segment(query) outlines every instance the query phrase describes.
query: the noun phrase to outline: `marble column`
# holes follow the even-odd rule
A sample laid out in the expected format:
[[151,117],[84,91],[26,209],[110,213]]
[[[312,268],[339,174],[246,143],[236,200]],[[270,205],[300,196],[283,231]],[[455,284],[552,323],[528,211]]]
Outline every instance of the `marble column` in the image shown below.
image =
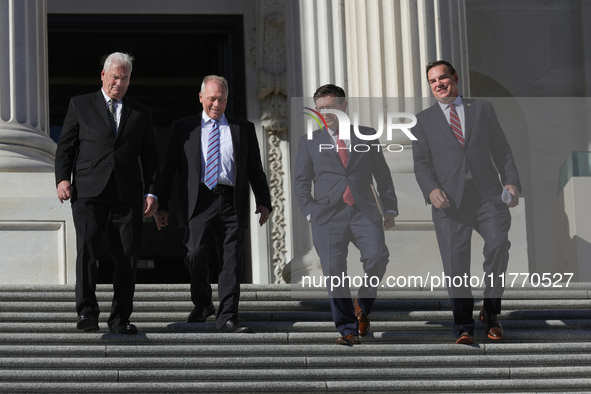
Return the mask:
[[[293,30],[293,35],[299,34],[299,37],[291,37],[291,42],[300,44],[294,46],[290,52],[290,84],[292,100],[291,105],[302,106],[302,100],[297,98],[312,97],[314,92],[319,86],[330,83],[343,87],[347,91],[347,60],[345,36],[345,2],[341,0],[301,0],[294,3],[287,20],[298,27]],[[293,247],[293,257],[289,265],[289,276],[296,278],[309,272],[320,270],[319,259],[313,247],[310,228],[309,224],[302,215],[295,199],[292,205],[291,216]],[[293,178],[298,141],[303,132],[303,124],[292,118],[290,123],[293,129],[289,136],[290,150],[290,172]],[[300,114],[299,110],[294,112]]]
[[[395,1],[356,0],[345,2],[348,82],[348,96],[371,99],[352,103],[351,110],[359,111],[361,124],[370,124],[377,128],[378,113],[383,111],[416,113],[430,105],[430,88],[425,75],[425,68],[429,62],[441,59],[447,60],[454,65],[460,77],[459,85],[464,96],[470,96],[465,11],[464,0],[399,0]],[[403,133],[398,133],[392,142],[403,146],[404,150],[389,161],[394,172],[404,173],[413,172],[411,142]]]
[[52,283],[68,283],[68,276],[73,277],[74,271],[67,266],[74,263],[74,235],[69,204],[61,205],[57,199],[53,172],[56,144],[49,138],[47,99],[47,27],[46,4],[44,0],[0,0],[0,185],[0,249],[4,253],[0,263],[0,283],[23,284]]
[[56,145],[49,137],[47,113],[47,80],[46,21],[45,2],[41,0],[22,1],[14,0],[0,0],[0,171],[33,172],[53,172],[55,149]]

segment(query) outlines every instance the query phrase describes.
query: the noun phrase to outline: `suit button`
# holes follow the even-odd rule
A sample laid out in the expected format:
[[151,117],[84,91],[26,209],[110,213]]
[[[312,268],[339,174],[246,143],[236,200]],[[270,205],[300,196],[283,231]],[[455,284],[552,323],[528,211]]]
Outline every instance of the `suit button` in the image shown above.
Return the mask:
[[113,167],[113,163],[109,163],[109,167]]

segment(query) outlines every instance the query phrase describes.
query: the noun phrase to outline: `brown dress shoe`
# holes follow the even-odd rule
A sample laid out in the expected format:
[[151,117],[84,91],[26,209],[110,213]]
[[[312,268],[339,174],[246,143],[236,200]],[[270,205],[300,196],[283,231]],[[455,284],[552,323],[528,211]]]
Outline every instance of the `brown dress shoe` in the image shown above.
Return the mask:
[[349,334],[343,337],[339,337],[336,342],[336,344],[346,345],[361,344],[360,340],[358,336],[353,334]]
[[488,338],[494,340],[499,340],[503,339],[504,335],[504,331],[501,324],[499,319],[498,314],[490,314],[483,307],[481,308],[479,320],[485,324]]
[[366,336],[369,332],[370,326],[370,322],[368,316],[363,312],[361,308],[358,304],[358,298],[356,298],[354,304],[355,315],[359,322],[359,327],[358,332],[359,336]]
[[459,336],[455,342],[455,344],[464,344],[469,345],[474,344],[473,337],[470,333],[466,332],[463,332],[460,337]]

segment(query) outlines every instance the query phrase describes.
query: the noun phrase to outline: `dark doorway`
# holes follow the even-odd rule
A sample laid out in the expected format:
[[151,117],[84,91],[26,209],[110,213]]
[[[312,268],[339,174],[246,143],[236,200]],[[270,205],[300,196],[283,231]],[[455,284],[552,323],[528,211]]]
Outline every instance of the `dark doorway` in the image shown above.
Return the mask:
[[[71,97],[96,91],[101,87],[100,74],[104,60],[108,54],[119,51],[129,53],[135,57],[131,81],[127,95],[152,109],[160,160],[162,162],[169,135],[169,127],[174,120],[198,113],[202,109],[197,96],[204,75],[216,74],[225,76],[229,84],[229,94],[227,113],[246,118],[245,72],[244,45],[242,16],[238,15],[96,15],[65,15],[49,14],[48,19],[49,111],[52,138],[57,142]],[[141,259],[136,283],[189,283],[189,274],[183,262],[186,250],[183,244],[184,229],[180,228],[176,206],[171,202],[170,226],[159,233],[152,218],[145,219],[142,237]],[[109,256],[107,237],[104,233],[99,262],[99,283],[111,283],[113,265]],[[251,282],[251,265],[249,259],[245,265],[243,282]],[[211,266],[210,279],[212,283],[217,282],[218,267]]]

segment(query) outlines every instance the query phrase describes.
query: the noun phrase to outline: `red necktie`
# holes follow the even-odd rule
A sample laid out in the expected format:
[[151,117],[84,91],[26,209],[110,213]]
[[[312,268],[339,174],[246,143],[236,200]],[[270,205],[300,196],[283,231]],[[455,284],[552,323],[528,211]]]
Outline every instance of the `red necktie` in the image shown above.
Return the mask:
[[460,120],[455,108],[455,104],[450,104],[449,107],[451,108],[450,113],[450,125],[453,131],[455,136],[463,148],[464,144],[464,139],[461,126]]
[[[345,169],[347,168],[348,161],[349,157],[348,152],[346,145],[343,140],[339,139],[338,131],[334,133],[337,135],[337,140],[338,154]],[[345,191],[343,195],[343,201],[347,204],[351,206],[355,204],[355,201],[352,195],[348,184]]]

